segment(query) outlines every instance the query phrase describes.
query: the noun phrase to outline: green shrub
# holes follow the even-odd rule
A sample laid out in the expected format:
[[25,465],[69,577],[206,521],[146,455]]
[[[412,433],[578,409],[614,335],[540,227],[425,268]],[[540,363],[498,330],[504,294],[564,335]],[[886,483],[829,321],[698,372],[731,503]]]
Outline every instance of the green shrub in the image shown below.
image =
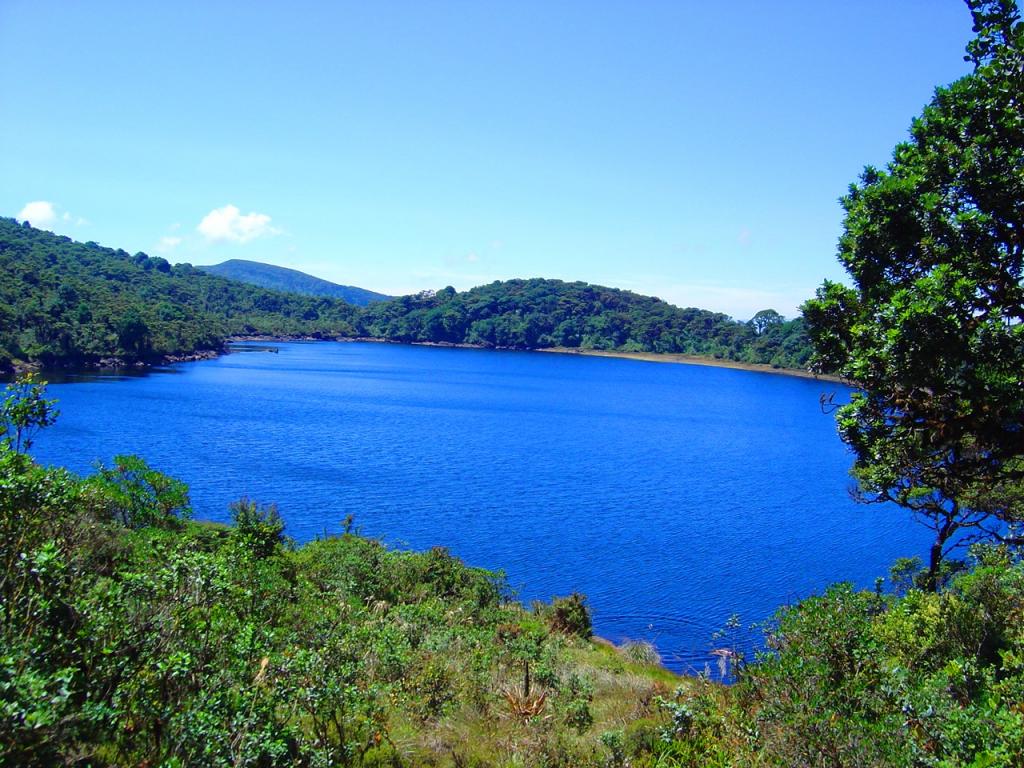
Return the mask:
[[88,481],[104,501],[107,513],[110,517],[128,528],[159,527],[176,528],[181,520],[190,517],[188,489],[184,483],[152,469],[142,458],[132,455],[117,455],[113,467],[100,466],[97,474],[91,477]]
[[563,701],[562,707],[564,722],[580,735],[590,728],[594,721],[591,705],[593,700],[594,688],[593,683],[576,673],[572,673],[559,691],[559,699]]
[[589,639],[592,635],[592,620],[589,608],[586,604],[586,597],[580,593],[575,592],[565,597],[553,597],[550,607],[542,609],[543,614],[552,630],[566,635]]
[[261,559],[273,555],[283,543],[284,524],[275,505],[261,506],[245,497],[230,505],[234,527],[232,534],[245,550],[254,557]]

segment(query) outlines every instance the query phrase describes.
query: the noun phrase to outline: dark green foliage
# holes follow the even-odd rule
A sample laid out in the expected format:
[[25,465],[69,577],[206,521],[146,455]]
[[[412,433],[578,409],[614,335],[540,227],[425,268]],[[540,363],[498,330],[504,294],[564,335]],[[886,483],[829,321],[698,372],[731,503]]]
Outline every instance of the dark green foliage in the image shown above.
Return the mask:
[[1019,706],[1024,677],[1024,623],[1024,567],[1012,561],[1004,549],[979,551],[980,563],[970,572],[955,578],[945,592],[937,594],[912,590],[898,600],[840,585],[782,612],[770,637],[773,651],[743,670],[737,693],[757,727],[756,749],[770,756],[769,765],[858,766],[1015,766],[1024,764],[1024,715]]
[[249,554],[258,559],[266,558],[276,553],[283,542],[284,523],[279,514],[276,505],[262,506],[244,497],[231,505],[232,519],[234,526],[232,535]]
[[854,472],[869,497],[892,500],[914,511],[936,531],[929,567],[933,585],[941,559],[959,533],[987,534],[989,515],[1011,521],[1019,516],[1024,472],[1024,388],[1020,387],[1024,361],[1024,72],[1024,32],[1015,3],[1004,0],[969,0],[978,36],[967,49],[975,71],[937,92],[885,169],[868,168],[842,201],[846,216],[838,253],[855,286],[827,282],[804,308],[819,365],[838,371],[861,390],[837,415],[841,436],[855,451]]
[[158,527],[175,527],[180,520],[190,515],[187,487],[184,483],[154,470],[141,457],[130,455],[115,456],[113,467],[100,467],[98,473],[87,481],[89,486],[95,490],[108,517],[129,528]]
[[0,744],[4,745],[3,764],[15,765],[24,762],[42,763],[59,753],[59,746],[52,741],[61,739],[69,726],[64,724],[81,703],[73,700],[72,685],[78,673],[74,649],[75,619],[69,603],[70,587],[82,564],[70,562],[68,547],[64,546],[65,497],[73,495],[74,484],[65,473],[49,473],[32,465],[29,458],[2,445],[0,449],[0,569]]
[[273,290],[312,296],[320,296],[339,299],[353,305],[362,306],[378,301],[388,300],[389,296],[357,287],[336,284],[295,270],[268,264],[238,259],[232,259],[216,265],[195,267],[203,272]]
[[[0,367],[8,367],[15,361],[28,361],[47,366],[97,363],[107,357],[127,364],[220,349],[226,337],[242,335],[299,336],[327,338],[364,336],[406,342],[457,343],[499,348],[532,349],[556,347],[633,352],[680,353],[789,368],[804,368],[811,354],[802,319],[787,321],[772,310],[761,311],[751,323],[737,322],[725,315],[697,309],[680,309],[660,300],[602,286],[539,279],[498,282],[460,293],[451,288],[372,303],[363,309],[333,298],[277,292],[217,277],[185,263],[171,267],[165,260],[82,243],[0,218]],[[280,286],[303,292],[310,287],[289,280]]]
[[568,635],[574,635],[588,640],[592,635],[592,621],[589,608],[586,604],[586,597],[579,593],[573,593],[566,597],[553,597],[550,606],[542,606],[542,614],[553,630]]
[[692,308],[682,309],[655,298],[580,282],[568,283],[556,280],[534,279],[497,282],[459,293],[450,288],[373,304],[362,315],[361,326],[365,335],[399,341],[470,344],[499,348],[528,349],[555,347],[701,355],[749,363],[761,363],[790,368],[804,368],[811,351],[801,320],[784,321],[782,316],[759,313],[759,323],[740,323],[722,314]]
[[779,313],[772,309],[766,309],[758,312],[752,317],[749,323],[754,330],[756,334],[760,335],[764,333],[772,327],[780,324],[785,321],[784,317]]
[[0,369],[16,361],[32,361],[43,365],[92,364],[104,358],[119,358],[122,362],[155,361],[163,357],[222,348],[225,337],[244,334],[334,336],[354,334],[357,308],[338,300],[273,292],[205,274],[184,263],[171,267],[166,260],[72,241],[65,237],[18,224],[12,219],[0,218]]
[[0,441],[17,452],[28,451],[32,444],[32,440],[36,432],[53,424],[59,415],[55,400],[46,400],[43,396],[46,384],[32,376],[22,376],[5,388],[0,406],[0,426],[3,436]]

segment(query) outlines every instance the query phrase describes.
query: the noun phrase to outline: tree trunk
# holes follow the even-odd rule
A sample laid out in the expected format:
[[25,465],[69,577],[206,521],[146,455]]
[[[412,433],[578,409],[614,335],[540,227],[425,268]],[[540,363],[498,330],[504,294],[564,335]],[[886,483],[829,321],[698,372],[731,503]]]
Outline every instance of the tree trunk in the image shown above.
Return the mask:
[[927,575],[926,585],[927,589],[933,592],[937,592],[939,587],[939,572],[943,558],[945,544],[958,528],[955,518],[958,510],[955,506],[953,512],[943,520],[942,524],[936,529],[936,538],[931,546],[929,556],[929,569]]
[[938,572],[941,564],[944,541],[938,536],[931,546],[930,550],[929,565],[926,584],[928,590],[934,592],[938,591]]

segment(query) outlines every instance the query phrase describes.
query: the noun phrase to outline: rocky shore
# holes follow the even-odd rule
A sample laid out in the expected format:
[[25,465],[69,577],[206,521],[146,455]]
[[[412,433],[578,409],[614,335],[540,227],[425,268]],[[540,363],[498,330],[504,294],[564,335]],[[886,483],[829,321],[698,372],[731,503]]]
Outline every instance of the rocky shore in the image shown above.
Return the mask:
[[0,371],[0,374],[15,375],[43,370],[101,370],[142,369],[179,363],[214,359],[227,351],[226,347],[221,349],[197,350],[192,352],[144,359],[131,359],[118,356],[104,356],[99,358],[59,362],[53,365],[45,366],[38,363],[28,363],[20,361],[13,362]]

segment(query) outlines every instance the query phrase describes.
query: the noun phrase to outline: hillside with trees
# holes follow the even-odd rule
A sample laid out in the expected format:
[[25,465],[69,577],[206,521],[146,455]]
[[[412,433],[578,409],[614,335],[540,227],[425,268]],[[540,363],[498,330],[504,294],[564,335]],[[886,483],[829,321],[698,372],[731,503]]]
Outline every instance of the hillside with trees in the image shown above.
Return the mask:
[[116,358],[123,363],[158,360],[166,356],[189,355],[197,351],[221,349],[227,336],[245,334],[334,336],[355,334],[357,308],[336,299],[308,297],[266,290],[206,274],[187,264],[170,265],[165,259],[82,243],[5,218],[0,219],[0,369],[17,360],[47,365],[93,364],[104,358]]
[[801,319],[787,321],[773,309],[760,312],[749,322],[739,322],[723,314],[693,308],[681,309],[656,298],[588,283],[538,279],[500,281],[459,293],[452,288],[403,297],[369,306],[361,316],[361,327],[368,336],[407,342],[443,342],[515,349],[562,348],[687,354],[790,368],[803,368],[812,352]]
[[273,290],[312,296],[321,296],[335,298],[357,306],[364,306],[373,302],[387,300],[390,296],[354,286],[340,285],[296,270],[269,264],[239,259],[233,259],[214,265],[195,267],[207,273]]
[[356,306],[334,298],[276,291],[213,275],[188,264],[171,265],[166,259],[83,243],[7,219],[0,219],[0,368],[19,360],[47,366],[94,364],[109,357],[123,364],[221,349],[228,337],[250,335],[329,338],[368,337],[400,342],[456,343],[496,348],[529,349],[558,347],[633,352],[672,352],[790,368],[805,368],[811,351],[802,319],[787,321],[773,309],[760,312],[749,322],[738,322],[725,315],[698,309],[681,309],[655,298],[585,283],[538,279],[497,282],[462,292],[450,288]]

